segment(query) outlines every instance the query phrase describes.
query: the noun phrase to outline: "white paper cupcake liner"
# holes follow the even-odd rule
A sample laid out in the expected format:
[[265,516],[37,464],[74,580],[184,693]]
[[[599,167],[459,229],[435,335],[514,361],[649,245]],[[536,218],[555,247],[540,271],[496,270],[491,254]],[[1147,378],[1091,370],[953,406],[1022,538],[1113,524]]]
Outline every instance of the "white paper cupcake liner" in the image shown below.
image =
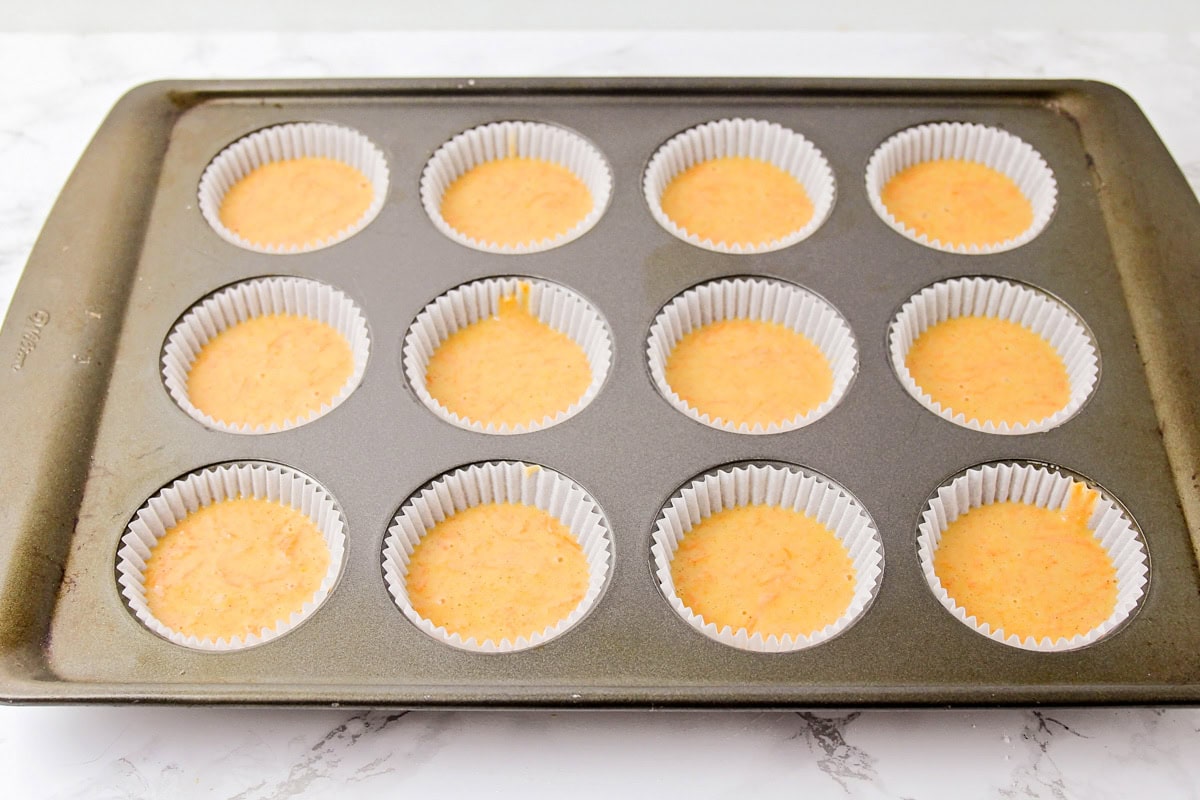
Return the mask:
[[[825,477],[794,468],[750,465],[734,467],[698,477],[672,497],[659,516],[652,537],[653,568],[661,589],[674,610],[691,626],[709,638],[742,650],[773,653],[789,652],[817,645],[845,631],[863,615],[877,594],[882,578],[884,559],[882,540],[868,513],[844,488]],[[709,622],[686,606],[676,592],[670,565],[683,537],[703,520],[725,509],[753,505],[769,505],[802,512],[831,529],[847,550],[855,571],[855,593],[848,607],[835,622],[809,635],[767,636]]]
[[[421,402],[442,420],[461,428],[491,434],[505,435],[527,433],[556,425],[576,415],[596,397],[608,373],[612,358],[612,340],[607,326],[596,309],[574,292],[559,285],[534,279],[504,277],[486,279],[470,283],[450,291],[428,304],[417,317],[405,337],[403,352],[406,376]],[[566,335],[583,350],[592,373],[592,380],[581,398],[563,411],[538,421],[512,426],[469,419],[449,410],[430,394],[426,382],[426,373],[431,356],[445,340],[462,328],[496,315],[499,311],[501,298],[517,296],[524,286],[528,286],[528,311],[551,328]]]
[[[793,430],[810,424],[828,414],[842,399],[857,372],[858,357],[855,339],[845,319],[827,302],[795,285],[776,280],[739,278],[714,281],[693,288],[676,297],[657,315],[651,327],[647,347],[649,367],[655,386],[674,408],[694,420],[718,429],[742,434],[772,434]],[[669,356],[681,339],[695,329],[724,319],[749,319],[778,323],[810,339],[828,360],[833,372],[834,381],[830,398],[812,410],[788,420],[767,425],[729,422],[719,417],[713,418],[691,406],[670,387],[665,372]]]
[[[505,254],[523,254],[539,252],[562,246],[582,236],[596,224],[608,206],[612,191],[612,175],[606,160],[597,148],[581,136],[569,130],[549,124],[519,121],[507,121],[480,126],[458,134],[436,151],[424,169],[420,182],[420,195],[425,210],[437,229],[449,238],[465,246],[486,252]],[[442,200],[449,186],[465,173],[480,164],[506,157],[516,157],[545,160],[566,168],[582,181],[590,192],[593,203],[591,211],[567,232],[540,241],[511,245],[480,241],[453,228],[441,215]]]
[[[925,579],[940,603],[957,619],[983,636],[1013,647],[1042,652],[1053,652],[1077,649],[1092,644],[1124,623],[1136,608],[1146,590],[1149,568],[1148,555],[1140,534],[1119,503],[1099,488],[1051,468],[1021,464],[995,463],[973,468],[942,486],[927,504],[918,527],[918,554]],[[971,509],[998,502],[1020,502],[1057,510],[1066,508],[1072,486],[1080,482],[1099,493],[1088,527],[1112,560],[1117,575],[1117,601],[1112,614],[1102,623],[1084,634],[1059,639],[1027,637],[1023,640],[970,616],[947,592],[934,571],[934,556],[949,525]]]
[[[972,430],[1004,435],[1020,435],[1047,431],[1064,423],[1081,408],[1093,392],[1099,377],[1099,357],[1091,336],[1078,316],[1063,304],[1040,291],[1026,285],[994,278],[968,277],[943,281],[926,288],[905,303],[889,329],[889,350],[894,368],[906,391],[926,408],[944,419]],[[964,414],[942,406],[918,385],[906,365],[906,358],[915,340],[933,325],[962,316],[985,316],[1012,321],[1037,334],[1054,348],[1066,367],[1070,390],[1069,400],[1061,410],[1039,421],[1012,425],[966,418]]]
[[[1041,155],[1021,139],[1003,130],[976,124],[955,122],[922,125],[897,133],[882,144],[870,158],[866,171],[866,188],[872,206],[880,218],[896,231],[913,241],[941,251],[976,255],[1002,252],[1021,246],[1036,237],[1050,221],[1056,205],[1057,187],[1054,175]],[[881,198],[884,186],[900,171],[920,163],[944,159],[955,159],[983,164],[1011,178],[1032,206],[1034,222],[1018,236],[1002,242],[984,245],[945,244],[909,228],[888,211]]]
[[[227,242],[252,251],[271,254],[288,254],[308,252],[332,246],[358,233],[378,215],[386,199],[390,172],[382,152],[364,135],[353,129],[326,123],[292,123],[259,130],[231,144],[215,157],[201,177],[198,193],[199,210],[212,228]],[[374,190],[373,201],[357,221],[326,239],[304,245],[262,244],[253,243],[230,230],[220,221],[219,212],[225,196],[234,185],[254,169],[266,164],[304,157],[334,159],[356,169],[368,179]]]
[[[506,653],[536,647],[567,632],[589,612],[602,592],[610,572],[613,557],[609,529],[599,505],[580,487],[563,475],[543,467],[516,462],[498,462],[472,465],[442,476],[407,502],[397,515],[384,541],[383,568],[388,590],[399,608],[410,621],[429,636],[455,648],[482,653]],[[422,537],[438,523],[463,510],[488,503],[516,503],[532,506],[545,511],[569,528],[581,547],[588,565],[589,581],[585,596],[567,617],[526,638],[477,641],[433,624],[414,609],[408,596],[406,580],[410,556]]]
[[[307,279],[274,277],[254,279],[229,286],[199,303],[176,324],[164,347],[162,359],[163,379],[170,395],[190,417],[211,428],[237,434],[266,434],[294,428],[312,421],[328,413],[345,401],[361,382],[369,356],[370,341],[365,319],[357,306],[343,293],[326,285]],[[192,403],[188,394],[188,375],[203,346],[227,328],[247,320],[274,314],[288,314],[306,317],[329,325],[344,337],[352,349],[353,371],[336,396],[307,415],[267,426],[221,421],[203,412]]]
[[[283,466],[270,464],[228,464],[209,468],[184,476],[158,492],[139,509],[122,538],[116,566],[121,593],[135,616],[153,632],[176,644],[198,650],[225,652],[249,648],[279,637],[293,629],[320,607],[332,591],[341,571],[345,544],[345,520],[333,497],[311,478]],[[160,538],[189,514],[214,503],[239,498],[257,498],[280,503],[301,512],[315,524],[329,548],[330,564],[318,589],[299,611],[243,638],[223,639],[200,638],[173,630],[156,618],[150,610],[145,595],[144,574],[151,551]]]
[[[643,178],[643,191],[653,217],[662,227],[673,235],[698,247],[717,252],[737,254],[765,253],[791,246],[812,235],[824,222],[832,211],[836,194],[836,184],[832,170],[821,152],[803,136],[778,124],[760,120],[735,118],[717,120],[686,130],[666,142],[651,158]],[[768,162],[788,173],[802,185],[813,205],[813,216],[807,224],[779,239],[760,245],[730,244],[704,239],[680,226],[668,217],[662,209],[661,197],[667,186],[678,174],[699,163],[723,157],[744,157]]]

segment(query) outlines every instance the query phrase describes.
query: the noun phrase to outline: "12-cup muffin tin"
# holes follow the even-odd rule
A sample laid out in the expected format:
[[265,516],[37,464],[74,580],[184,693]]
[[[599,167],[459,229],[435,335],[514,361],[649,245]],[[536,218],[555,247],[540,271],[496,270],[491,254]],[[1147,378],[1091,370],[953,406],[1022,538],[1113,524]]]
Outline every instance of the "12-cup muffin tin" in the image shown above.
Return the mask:
[[[41,234],[0,336],[11,361],[0,380],[9,430],[2,461],[6,498],[0,513],[0,682],[8,701],[121,701],[418,706],[782,707],[1064,703],[1194,703],[1200,700],[1200,580],[1193,541],[1200,523],[1200,332],[1192,319],[1200,299],[1200,207],[1136,105],[1112,87],[1087,83],[740,80],[416,80],[412,81],[164,83],[141,86],[117,105],[82,159]],[[952,617],[927,586],[918,557],[918,524],[937,488],[974,466],[992,462],[1049,463],[1094,481],[1122,503],[1143,534],[1151,569],[1145,593],[1129,622],[1093,645],[1068,652],[1031,652],[983,637]],[[384,539],[404,502],[456,467],[503,460],[543,466],[577,483],[599,506],[611,535],[612,565],[591,611],[560,637],[518,653],[478,653],[449,646],[420,630],[392,601],[382,563]],[[743,651],[705,636],[674,612],[655,580],[650,541],[665,503],[693,479],[735,465],[793,465],[845,488],[874,522],[885,555],[877,595],[837,637],[784,654]],[[145,501],[175,479],[214,464],[280,464],[324,486],[344,516],[344,566],[325,603],[293,631],[234,653],[199,652],[158,636],[135,617],[121,595],[116,564],[120,538]],[[1063,301],[1086,322],[1100,355],[1101,376],[1082,410],[1047,433],[1006,436],[965,428],[938,417],[907,394],[888,357],[888,328],[906,300],[937,281],[985,275],[1031,285]],[[858,369],[840,402],[819,420],[787,432],[754,436],[712,428],[679,412],[656,390],[645,351],[655,316],[679,294],[710,280],[761,276],[796,284],[836,308],[856,338]],[[595,398],[574,416],[539,431],[500,436],[453,426],[424,407],[404,374],[404,334],[429,301],[472,280],[511,276],[543,280],[575,291],[600,313],[612,335],[612,362]],[[370,354],[360,385],[328,414],[301,426],[261,436],[211,429],[176,406],[160,372],[164,342],[183,314],[224,286],[266,276],[297,276],[335,287],[359,306],[369,331]],[[717,253],[680,240],[655,222],[641,190],[647,162],[665,141],[694,125],[732,118],[767,120],[801,133],[829,160],[837,198],[821,227],[797,244],[758,254]],[[579,132],[602,153],[612,172],[612,198],[593,228],[562,247],[518,255],[480,251],[443,235],[422,208],[420,174],[435,150],[464,130],[506,120],[545,122]],[[1045,230],[1021,247],[982,256],[939,251],[898,235],[872,209],[864,182],[869,157],[893,133],[938,120],[980,123],[1012,132],[1043,155],[1058,183],[1057,207]],[[352,237],[321,250],[285,255],[250,251],[217,235],[197,206],[200,176],[224,147],[256,130],[289,122],[330,122],[360,131],[387,159],[387,194],[377,216]]]

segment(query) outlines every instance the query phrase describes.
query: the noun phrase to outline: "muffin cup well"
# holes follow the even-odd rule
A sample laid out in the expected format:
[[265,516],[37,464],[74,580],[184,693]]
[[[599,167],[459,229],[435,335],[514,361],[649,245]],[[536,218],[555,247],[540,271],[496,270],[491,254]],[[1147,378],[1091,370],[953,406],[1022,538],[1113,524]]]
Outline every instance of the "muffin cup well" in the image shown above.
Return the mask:
[[[518,462],[497,462],[472,465],[442,476],[406,502],[390,527],[383,546],[383,571],[389,592],[399,608],[410,621],[429,636],[455,648],[482,653],[505,653],[536,647],[567,632],[587,614],[601,594],[612,566],[613,550],[607,523],[600,508],[587,492],[568,478],[550,469]],[[588,565],[589,581],[585,596],[566,618],[526,638],[477,641],[435,625],[416,611],[409,599],[406,580],[410,556],[423,536],[438,523],[463,510],[488,503],[515,503],[533,506],[546,512],[567,526],[582,548]]]
[[[249,648],[282,636],[308,618],[326,599],[333,589],[341,570],[345,545],[345,519],[331,495],[310,477],[280,465],[255,463],[221,465],[204,469],[181,477],[149,499],[138,511],[126,530],[117,554],[116,569],[121,592],[130,610],[150,630],[176,644],[198,650],[225,652]],[[310,600],[298,611],[243,638],[220,639],[202,638],[175,631],[157,619],[149,609],[145,594],[144,573],[153,547],[164,534],[188,515],[213,503],[240,498],[258,498],[280,503],[301,512],[313,522],[321,533],[329,549],[330,563],[322,582]]]
[[[1149,557],[1140,533],[1119,503],[1099,487],[1061,472],[1056,468],[1014,463],[993,463],[972,468],[940,487],[926,505],[918,527],[918,553],[923,574],[938,601],[958,620],[982,635],[1012,647],[1043,652],[1074,650],[1092,644],[1113,631],[1129,619],[1145,593],[1148,581]],[[1112,614],[1102,623],[1086,633],[1059,639],[1027,637],[1023,640],[970,616],[945,590],[934,570],[933,562],[944,533],[950,524],[971,509],[998,502],[1021,502],[1049,509],[1061,509],[1066,506],[1072,486],[1080,482],[1099,494],[1088,527],[1112,560],[1117,576],[1117,601]]]
[[[1052,171],[1039,153],[1019,138],[1003,130],[978,124],[954,122],[921,125],[895,134],[878,147],[869,160],[866,171],[866,188],[872,206],[879,217],[897,232],[913,241],[938,250],[963,254],[991,254],[1013,249],[1029,242],[1043,230],[1053,215],[1057,198],[1057,185]],[[945,244],[909,228],[888,211],[882,199],[883,188],[899,172],[920,163],[943,159],[955,159],[983,164],[1011,178],[1032,206],[1034,220],[1027,229],[1012,239],[984,245]]]
[[[844,318],[826,301],[793,284],[771,279],[739,278],[714,281],[690,289],[678,296],[660,311],[652,324],[647,345],[647,357],[652,378],[660,394],[681,413],[708,426],[731,432],[747,434],[774,434],[806,426],[827,415],[842,399],[857,372],[858,356],[854,337]],[[780,324],[810,339],[828,360],[833,372],[834,382],[830,397],[816,408],[785,421],[760,424],[734,423],[699,412],[670,388],[665,372],[670,354],[684,336],[698,328],[725,319],[750,319]]]
[[[612,359],[612,339],[607,326],[597,310],[576,293],[560,285],[540,280],[514,277],[497,277],[473,282],[449,291],[428,304],[416,318],[405,337],[403,351],[405,373],[414,391],[425,406],[443,420],[457,427],[484,433],[503,435],[527,433],[556,425],[574,416],[595,399],[608,373]],[[439,346],[456,331],[498,314],[501,299],[517,295],[524,286],[528,286],[528,311],[554,330],[566,335],[582,349],[592,373],[592,380],[582,396],[565,410],[541,420],[509,427],[507,423],[499,425],[465,418],[449,410],[429,393],[426,381],[426,373],[430,359]]]
[[[824,222],[832,211],[836,194],[836,184],[832,170],[821,152],[802,135],[778,124],[760,120],[735,118],[709,122],[684,131],[667,141],[651,158],[644,175],[643,192],[652,215],[659,225],[676,237],[701,248],[722,253],[745,254],[769,252],[791,246],[811,236]],[[745,157],[770,163],[788,173],[802,185],[813,205],[813,216],[803,227],[769,243],[750,245],[715,242],[688,231],[670,219],[662,209],[661,196],[671,181],[679,174],[697,164],[723,157]]]
[[[438,230],[451,239],[465,246],[486,252],[504,254],[523,254],[539,252],[562,246],[584,235],[597,223],[607,207],[612,193],[612,174],[607,162],[598,149],[577,133],[554,125],[522,121],[506,121],[483,125],[460,133],[440,147],[425,166],[420,181],[420,195],[424,209]],[[512,245],[480,241],[453,228],[441,214],[442,201],[447,190],[459,177],[478,165],[507,157],[518,157],[548,161],[566,168],[584,183],[592,197],[592,208],[584,218],[564,233],[538,241]]]
[[[1094,390],[1099,378],[1099,357],[1090,334],[1078,316],[1065,305],[1039,290],[1023,284],[994,278],[966,277],[936,283],[924,289],[906,302],[890,326],[888,341],[893,366],[906,391],[923,406],[944,419],[972,430],[1004,435],[1018,435],[1048,431],[1066,422],[1082,407]],[[1012,321],[1037,334],[1054,348],[1066,367],[1070,389],[1069,402],[1059,411],[1039,421],[1012,425],[966,418],[964,414],[944,407],[922,390],[910,373],[906,364],[908,352],[921,334],[938,323],[963,316],[984,316]]]
[[[670,499],[658,517],[652,537],[652,566],[662,592],[676,613],[695,629],[711,639],[742,650],[773,653],[794,651],[817,645],[840,634],[861,618],[878,592],[882,577],[884,559],[882,539],[868,513],[843,487],[829,479],[796,467],[748,465],[725,468],[694,479]],[[793,510],[809,515],[833,531],[848,553],[856,572],[854,596],[846,610],[836,621],[815,633],[782,636],[751,634],[744,628],[719,627],[688,608],[675,591],[670,565],[684,536],[700,522],[723,509],[762,504]]]
[[[222,289],[193,307],[174,327],[164,347],[162,358],[162,372],[164,383],[173,399],[190,417],[211,428],[237,434],[263,434],[286,430],[308,423],[328,413],[345,401],[361,382],[369,356],[370,342],[365,320],[359,308],[342,292],[312,280],[296,278],[271,277],[248,280]],[[198,409],[188,396],[188,375],[203,346],[227,328],[250,319],[274,314],[287,314],[305,317],[330,325],[343,336],[352,349],[353,372],[335,397],[306,416],[267,426],[220,421]]]
[[[234,142],[219,153],[204,171],[198,189],[199,209],[209,225],[227,242],[252,251],[271,254],[288,254],[308,252],[329,247],[353,236],[369,224],[378,215],[386,199],[390,172],[383,154],[366,136],[351,128],[325,123],[290,123],[260,130]],[[303,245],[261,244],[251,242],[226,227],[220,220],[220,209],[226,195],[235,184],[255,169],[266,164],[305,157],[334,159],[356,169],[372,184],[373,200],[356,222],[324,240]]]

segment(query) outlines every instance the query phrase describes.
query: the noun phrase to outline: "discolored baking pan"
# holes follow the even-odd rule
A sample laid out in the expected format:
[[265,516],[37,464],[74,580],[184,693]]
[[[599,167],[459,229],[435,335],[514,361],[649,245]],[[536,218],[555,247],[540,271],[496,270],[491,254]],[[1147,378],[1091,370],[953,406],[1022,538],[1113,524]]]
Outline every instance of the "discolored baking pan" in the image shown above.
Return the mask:
[[[1200,205],[1134,101],[1110,86],[1084,82],[656,80],[463,80],[155,83],[135,89],[116,106],[85,153],[41,233],[0,335],[2,407],[8,433],[0,460],[0,694],[8,702],[125,702],[388,706],[773,707],[1172,703],[1200,702],[1200,477]],[[650,574],[650,534],[663,502],[691,476],[737,461],[788,462],[825,474],[849,489],[872,515],[883,540],[886,562],[878,598],[858,623],[832,641],[787,655],[743,652],[704,638],[673,614]],[[489,656],[450,649],[410,625],[388,596],[379,563],[383,536],[399,505],[430,480],[458,465],[503,458],[539,463],[568,475],[595,497],[611,525],[616,553],[611,578],[592,613],[565,636],[525,652]],[[916,554],[916,527],[924,502],[945,479],[974,464],[1000,460],[1047,461],[1091,478],[1121,500],[1144,532],[1152,569],[1146,597],[1128,625],[1088,648],[1062,653],[1025,652],[981,637],[946,614],[923,581]],[[232,653],[199,653],[158,638],[134,618],[120,597],[113,570],[117,542],[138,506],[170,480],[208,464],[249,460],[281,463],[317,478],[339,502],[347,520],[346,567],[330,600],[299,628],[263,646]],[[707,428],[674,411],[654,390],[645,363],[645,337],[655,315],[674,295],[702,281],[731,275],[768,275],[804,285],[839,308],[858,338],[860,370],[843,403],[812,426],[773,436],[742,436]],[[592,405],[562,425],[521,436],[491,436],[451,427],[427,412],[406,384],[400,364],[403,333],[425,303],[464,281],[495,275],[527,275],[568,285],[598,307],[612,329],[615,359],[608,380]],[[890,319],[910,295],[935,281],[962,275],[996,275],[1030,283],[1068,302],[1089,325],[1101,352],[1102,374],[1094,396],[1075,418],[1048,433],[1008,437],[966,430],[937,418],[908,397],[888,363],[885,338]],[[334,285],[361,304],[373,347],[362,385],[339,409],[304,427],[263,437],[207,430],[174,406],[159,375],[160,349],[173,324],[195,301],[234,281],[265,275],[300,275]],[[641,174],[652,152],[673,134],[707,120],[738,116],[772,120],[799,131],[825,153],[838,182],[833,214],[811,238],[783,250],[751,257],[707,252],[658,228],[641,197]],[[580,131],[604,153],[614,173],[614,199],[594,229],[567,247],[510,257],[473,251],[443,237],[424,214],[418,195],[419,174],[434,149],[461,130],[498,120],[541,120]],[[867,159],[887,136],[918,123],[942,120],[979,122],[1011,130],[1043,154],[1059,182],[1058,210],[1046,230],[1026,246],[986,257],[937,252],[897,236],[875,217],[862,186]],[[241,250],[218,238],[196,210],[197,180],[215,153],[251,130],[289,121],[329,121],[357,128],[383,149],[392,174],[381,215],[358,235],[336,246],[303,255],[273,256]]]

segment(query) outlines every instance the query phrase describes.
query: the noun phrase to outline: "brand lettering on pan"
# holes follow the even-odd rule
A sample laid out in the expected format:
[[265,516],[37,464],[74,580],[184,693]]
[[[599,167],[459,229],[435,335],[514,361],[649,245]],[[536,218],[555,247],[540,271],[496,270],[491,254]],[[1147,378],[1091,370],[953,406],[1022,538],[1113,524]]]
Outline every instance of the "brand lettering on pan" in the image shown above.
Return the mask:
[[50,319],[50,315],[48,311],[41,309],[37,309],[28,316],[12,365],[12,371],[18,371],[22,369],[28,356],[33,352],[40,340],[43,328],[47,325]]

